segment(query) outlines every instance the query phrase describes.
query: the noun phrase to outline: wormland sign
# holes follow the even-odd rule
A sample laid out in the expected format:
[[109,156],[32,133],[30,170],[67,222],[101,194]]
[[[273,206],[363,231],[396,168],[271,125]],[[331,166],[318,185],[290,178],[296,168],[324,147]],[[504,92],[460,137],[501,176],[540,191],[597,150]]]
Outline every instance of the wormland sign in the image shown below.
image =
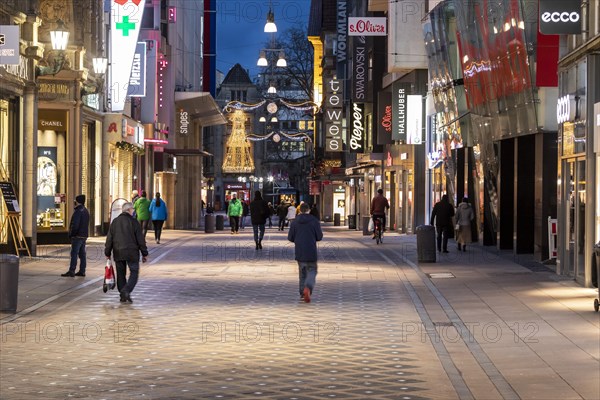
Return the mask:
[[581,34],[581,0],[539,0],[539,29],[540,33],[548,35],[567,34]]

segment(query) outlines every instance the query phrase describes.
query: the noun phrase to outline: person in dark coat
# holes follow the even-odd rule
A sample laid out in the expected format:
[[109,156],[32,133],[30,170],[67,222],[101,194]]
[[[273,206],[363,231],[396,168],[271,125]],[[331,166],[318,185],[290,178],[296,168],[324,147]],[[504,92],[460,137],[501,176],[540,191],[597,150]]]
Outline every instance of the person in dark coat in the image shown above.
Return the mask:
[[255,245],[256,245],[256,250],[262,249],[262,241],[264,236],[265,230],[265,225],[266,221],[270,214],[270,210],[267,202],[263,199],[260,191],[256,191],[254,200],[251,202],[249,207],[251,220],[253,228]]
[[278,207],[277,209],[278,221],[278,230],[283,231],[285,226],[286,218],[287,214],[287,210],[289,206],[285,202],[281,202]]
[[[143,262],[147,262],[148,252],[145,240],[143,236],[141,226],[133,216],[133,205],[128,202],[123,204],[122,209],[122,213],[111,222],[105,244],[105,255],[109,260],[112,254],[116,266],[117,282],[121,302],[132,301],[130,294],[134,289],[137,283],[139,274],[139,260],[141,252]],[[130,273],[128,281],[126,278],[126,271],[128,265]]]
[[[70,221],[69,233],[68,235],[71,241],[70,263],[69,270],[65,273],[60,275],[64,277],[71,277],[78,276],[85,277],[86,267],[86,242],[89,235],[89,222],[90,218],[88,210],[84,207],[85,201],[85,195],[78,195],[75,199],[75,208]],[[79,271],[75,273],[77,265],[77,257],[80,261]]]
[[437,248],[438,252],[448,253],[447,246],[449,235],[454,228],[452,219],[455,213],[454,208],[449,202],[448,195],[444,194],[439,202],[435,204],[431,214],[430,223],[433,227],[435,219],[435,224],[437,232]]
[[245,220],[247,216],[248,216],[250,211],[249,209],[248,202],[245,200],[244,200],[240,203],[242,203],[242,215],[240,219],[240,227],[241,229],[245,229]]
[[301,298],[308,304],[311,300],[311,296],[316,282],[318,253],[316,242],[322,240],[323,236],[321,226],[319,221],[309,214],[309,206],[306,204],[302,204],[300,209],[301,213],[291,222],[287,240],[295,244],[295,259],[297,260],[299,269],[299,290]]
[[315,203],[311,207],[310,211],[310,215],[312,215],[315,217],[320,221],[320,213]]

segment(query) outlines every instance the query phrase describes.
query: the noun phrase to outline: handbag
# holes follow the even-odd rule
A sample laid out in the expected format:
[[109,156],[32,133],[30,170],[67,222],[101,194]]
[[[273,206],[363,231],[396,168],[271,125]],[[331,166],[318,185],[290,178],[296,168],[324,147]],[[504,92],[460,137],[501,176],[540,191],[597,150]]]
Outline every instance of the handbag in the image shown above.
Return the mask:
[[116,286],[116,282],[114,268],[110,259],[107,259],[106,265],[105,268],[103,284],[103,292],[106,293],[109,289],[113,290]]
[[372,218],[370,218],[369,221],[368,227],[368,231],[374,231],[374,222]]

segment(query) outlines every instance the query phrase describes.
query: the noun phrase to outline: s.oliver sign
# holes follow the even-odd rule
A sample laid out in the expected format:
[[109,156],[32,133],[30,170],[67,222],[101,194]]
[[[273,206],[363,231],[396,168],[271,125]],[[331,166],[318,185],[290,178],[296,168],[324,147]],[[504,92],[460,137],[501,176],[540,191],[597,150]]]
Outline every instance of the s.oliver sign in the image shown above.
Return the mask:
[[581,0],[539,0],[539,29],[540,33],[549,35],[562,34],[581,34]]
[[387,19],[384,17],[348,17],[348,36],[387,36]]

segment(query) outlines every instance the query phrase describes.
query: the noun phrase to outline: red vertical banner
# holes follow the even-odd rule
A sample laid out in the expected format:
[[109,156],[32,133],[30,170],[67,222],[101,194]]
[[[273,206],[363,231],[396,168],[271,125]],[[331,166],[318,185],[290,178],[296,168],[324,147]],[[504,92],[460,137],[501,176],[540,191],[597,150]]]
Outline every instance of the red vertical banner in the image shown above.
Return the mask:
[[559,35],[545,35],[537,31],[537,52],[536,85],[538,87],[558,87],[558,70],[559,48]]

